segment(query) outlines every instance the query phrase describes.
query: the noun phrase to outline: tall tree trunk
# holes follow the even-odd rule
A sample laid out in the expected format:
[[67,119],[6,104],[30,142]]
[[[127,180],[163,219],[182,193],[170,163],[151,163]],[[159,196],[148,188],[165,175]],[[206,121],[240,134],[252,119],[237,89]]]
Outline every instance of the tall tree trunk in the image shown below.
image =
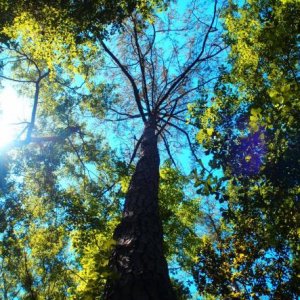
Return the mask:
[[176,299],[172,289],[170,279],[168,273],[167,263],[162,250],[163,240],[162,224],[159,216],[158,205],[159,169],[159,154],[157,146],[157,138],[155,135],[155,125],[151,124],[145,126],[142,138],[141,149],[142,152],[131,180],[130,186],[126,198],[122,220],[115,230],[114,237],[117,243],[110,261],[111,270],[115,273],[116,278],[109,280],[106,287],[104,300],[172,300]]

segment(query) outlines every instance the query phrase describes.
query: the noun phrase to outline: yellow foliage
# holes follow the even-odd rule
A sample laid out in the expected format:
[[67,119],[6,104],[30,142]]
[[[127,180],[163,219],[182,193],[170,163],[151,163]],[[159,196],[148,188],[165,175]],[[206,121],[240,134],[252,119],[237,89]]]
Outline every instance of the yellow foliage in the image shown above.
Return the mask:
[[245,158],[246,163],[247,162],[250,162],[251,158],[251,155],[247,155]]
[[196,138],[200,145],[201,144],[202,144],[205,138],[205,134],[204,134],[203,130],[199,130],[199,131],[196,136]]
[[[109,260],[109,255],[113,246],[115,245],[115,241],[111,237],[111,233],[105,232],[101,232],[97,230],[92,230],[88,233],[93,237],[89,243],[84,246],[82,254],[80,261],[82,268],[77,274],[80,279],[76,290],[78,294],[84,295],[85,299],[88,297],[89,292],[94,289],[98,289],[101,284],[104,285],[106,279],[109,274],[108,268],[107,268]],[[72,233],[72,239],[73,243],[83,242],[80,239],[81,232],[77,231]],[[114,225],[114,220],[108,222],[108,228],[115,228],[109,226]]]
[[127,192],[130,184],[130,176],[123,176],[120,181],[121,189],[122,192],[125,193]]
[[54,228],[48,227],[43,228],[39,228],[33,225],[30,229],[30,239],[29,243],[31,248],[31,252],[32,256],[35,256],[41,258],[47,258],[51,259],[52,257],[57,255],[64,247],[64,231],[63,227]]
[[207,128],[207,131],[206,129],[208,136],[212,136],[212,135],[214,131],[214,129],[212,128]]
[[82,71],[82,65],[80,60],[84,60],[84,56],[89,52],[95,54],[96,48],[90,41],[83,45],[79,46],[76,43],[76,37],[74,33],[74,28],[75,24],[67,16],[68,13],[50,6],[43,6],[42,13],[47,17],[42,20],[38,20],[28,12],[22,12],[14,19],[13,24],[3,28],[2,32],[12,39],[18,41],[19,48],[20,52],[24,53],[40,70],[48,69],[50,72],[50,79],[55,78],[56,66],[63,65],[65,71],[74,76]]

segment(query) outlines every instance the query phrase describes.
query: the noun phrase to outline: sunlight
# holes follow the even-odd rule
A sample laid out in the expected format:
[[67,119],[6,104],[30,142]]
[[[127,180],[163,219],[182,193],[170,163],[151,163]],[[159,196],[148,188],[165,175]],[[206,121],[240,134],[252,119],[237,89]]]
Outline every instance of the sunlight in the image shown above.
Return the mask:
[[17,94],[12,85],[4,85],[4,88],[0,90],[0,148],[1,148],[13,141],[20,133],[24,127],[24,123],[22,126],[22,123],[29,119],[28,118],[30,110],[28,103],[28,99]]

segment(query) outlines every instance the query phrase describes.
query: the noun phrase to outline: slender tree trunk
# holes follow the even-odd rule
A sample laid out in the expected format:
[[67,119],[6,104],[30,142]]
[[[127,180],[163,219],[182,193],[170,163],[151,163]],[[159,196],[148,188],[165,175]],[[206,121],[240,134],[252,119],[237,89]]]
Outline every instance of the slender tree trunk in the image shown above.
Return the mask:
[[129,189],[126,198],[122,221],[115,230],[114,237],[117,243],[110,262],[111,269],[116,275],[115,279],[110,279],[107,284],[104,299],[109,300],[173,300],[177,298],[173,294],[166,261],[162,250],[163,239],[162,224],[159,216],[158,205],[159,165],[159,155],[157,145],[157,138],[155,135],[155,125],[150,124],[145,127],[142,138],[141,148],[142,152],[134,173],[132,177]]

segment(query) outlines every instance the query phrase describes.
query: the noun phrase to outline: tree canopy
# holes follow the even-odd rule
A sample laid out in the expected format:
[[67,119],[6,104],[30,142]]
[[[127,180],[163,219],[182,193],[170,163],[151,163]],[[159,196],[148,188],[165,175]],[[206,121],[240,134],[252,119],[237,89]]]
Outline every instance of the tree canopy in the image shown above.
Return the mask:
[[[248,1],[242,6],[231,1],[225,15],[226,40],[231,47],[229,58],[230,65],[226,66],[209,103],[205,108],[199,108],[197,112],[199,131],[197,139],[213,158],[210,163],[213,169],[222,169],[222,177],[200,177],[199,185],[201,194],[206,185],[221,204],[222,216],[213,234],[207,237],[201,248],[200,262],[194,270],[199,287],[215,295],[247,299],[259,299],[264,296],[273,299],[296,299],[299,292],[299,281],[297,277],[299,261],[299,236],[297,230],[299,223],[299,84],[299,21],[296,16],[299,12],[299,1]],[[205,105],[201,100],[200,106]]]
[[280,0],[214,1],[210,3],[202,0],[180,1],[17,1],[2,0],[0,4],[0,79],[3,84],[11,84],[31,101],[31,114],[16,126],[18,134],[12,142],[0,148],[0,296],[4,299],[260,299],[296,299],[299,295],[299,207],[300,178],[299,21],[300,6],[298,0]]

